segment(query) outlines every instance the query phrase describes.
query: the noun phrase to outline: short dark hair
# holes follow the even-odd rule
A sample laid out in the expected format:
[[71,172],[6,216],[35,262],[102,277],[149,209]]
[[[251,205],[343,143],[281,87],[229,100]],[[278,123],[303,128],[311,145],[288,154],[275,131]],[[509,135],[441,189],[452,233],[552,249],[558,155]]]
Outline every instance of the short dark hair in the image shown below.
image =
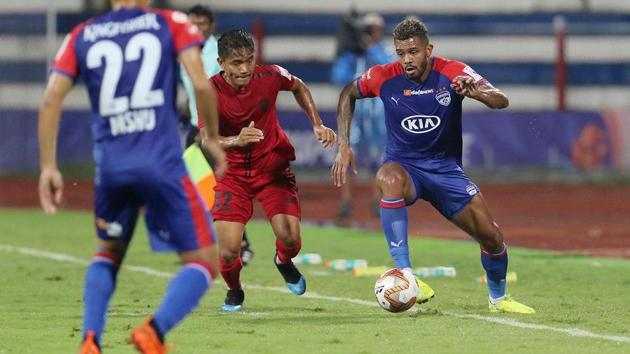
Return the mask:
[[231,51],[236,50],[244,49],[253,51],[255,47],[253,39],[251,34],[241,29],[235,29],[222,33],[218,40],[218,54],[220,58],[226,58],[230,55]]
[[414,37],[418,37],[423,40],[427,42],[429,41],[428,34],[428,29],[426,25],[421,21],[417,19],[413,18],[406,18],[395,27],[393,34],[395,40],[406,40]]
[[202,16],[207,18],[211,23],[214,22],[214,18],[212,10],[207,6],[205,5],[198,4],[193,6],[188,10],[188,14],[191,15]]

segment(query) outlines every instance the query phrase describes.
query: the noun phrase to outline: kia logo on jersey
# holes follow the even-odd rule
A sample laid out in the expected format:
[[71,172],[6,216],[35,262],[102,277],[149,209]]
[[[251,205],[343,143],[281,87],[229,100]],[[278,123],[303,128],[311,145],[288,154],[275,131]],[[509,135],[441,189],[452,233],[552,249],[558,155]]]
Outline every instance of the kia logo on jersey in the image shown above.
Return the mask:
[[442,120],[437,116],[414,115],[404,118],[401,122],[401,126],[407,131],[414,134],[423,134],[431,131],[437,128]]

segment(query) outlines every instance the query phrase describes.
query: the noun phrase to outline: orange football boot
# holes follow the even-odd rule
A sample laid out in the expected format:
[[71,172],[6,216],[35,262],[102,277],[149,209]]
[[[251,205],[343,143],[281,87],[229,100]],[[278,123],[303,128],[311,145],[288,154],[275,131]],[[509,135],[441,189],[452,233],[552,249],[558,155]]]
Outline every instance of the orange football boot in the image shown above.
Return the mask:
[[140,353],[147,354],[166,354],[168,349],[166,345],[161,342],[155,330],[150,323],[153,317],[149,317],[144,323],[133,331],[131,337],[131,342]]
[[84,340],[81,345],[80,349],[79,354],[101,354],[101,351],[99,347],[96,342],[95,335],[94,331],[88,331]]

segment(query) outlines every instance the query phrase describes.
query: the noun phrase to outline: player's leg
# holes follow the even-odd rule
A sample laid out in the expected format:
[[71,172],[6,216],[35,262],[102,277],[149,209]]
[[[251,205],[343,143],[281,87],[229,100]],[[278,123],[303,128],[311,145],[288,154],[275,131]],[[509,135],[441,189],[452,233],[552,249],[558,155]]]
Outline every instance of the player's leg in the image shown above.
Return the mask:
[[[411,262],[409,257],[408,238],[408,220],[407,203],[414,201],[417,197],[417,192],[409,172],[400,164],[396,162],[390,161],[382,165],[379,169],[375,177],[377,186],[381,195],[380,209],[381,219],[381,223],[386,239],[390,254],[397,268],[412,272]],[[435,292],[429,285],[418,279],[418,283],[421,291],[420,295],[417,299],[417,303],[423,303],[434,297]]]
[[252,259],[254,255],[254,251],[252,247],[249,239],[246,230],[244,230],[242,236],[241,249],[240,253],[241,259],[243,266],[247,266],[248,264]]
[[491,310],[524,313],[533,313],[534,310],[513,300],[506,296],[506,277],[508,265],[508,256],[507,247],[504,242],[503,234],[497,224],[494,220],[481,193],[476,193],[467,205],[450,220],[476,240],[480,244],[481,250],[481,262],[486,274],[490,305]]
[[304,277],[299,271],[292,261],[292,260],[299,252],[301,248],[300,222],[299,218],[293,215],[281,214],[276,214],[271,219],[271,225],[276,237],[276,253],[274,259],[274,263],[285,281],[288,288],[296,295],[302,295],[306,290],[306,282]]
[[243,264],[240,255],[242,237],[245,227],[244,223],[231,221],[216,220],[215,224],[219,238],[220,251],[219,252],[219,262],[220,272],[228,288],[225,300],[222,309],[229,312],[241,311],[244,300],[244,294],[240,278],[240,274]]
[[203,296],[211,286],[216,275],[218,253],[215,244],[195,250],[179,253],[183,266],[174,276],[169,283],[164,297],[156,312],[141,325],[132,332],[132,343],[141,353],[166,353],[165,336],[198,305]]
[[[198,138],[198,130],[195,130],[193,138],[196,139],[188,145],[183,156],[185,164],[201,195],[209,209],[212,209],[215,201],[215,193],[214,188],[216,185],[216,180],[212,169],[213,161],[211,157],[196,141]],[[253,257],[254,252],[245,232],[243,234],[243,241],[241,247],[241,257],[244,266]]]
[[95,187],[95,223],[97,234],[99,238],[97,251],[85,273],[83,331],[84,342],[81,347],[89,353],[89,348],[93,346],[99,347],[106,323],[106,316],[110,300],[114,293],[117,281],[117,276],[129,242],[133,234],[138,214],[139,203],[131,197],[128,188],[110,188],[101,184]]
[[85,275],[84,300],[84,317],[83,340],[80,352],[82,354],[95,354],[100,353],[100,346],[102,334],[105,328],[106,320],[106,315],[108,310],[109,302],[114,293],[116,286],[118,272],[127,248],[127,243],[120,241],[113,241],[99,240],[99,245],[98,250],[87,270]]
[[412,268],[409,256],[408,239],[408,220],[407,203],[416,199],[416,194],[411,177],[401,164],[389,161],[382,165],[377,172],[375,179],[376,183],[381,195],[380,207],[381,223],[383,231],[385,235],[390,254],[397,268],[406,269]]
[[271,182],[258,191],[256,196],[270,222],[276,238],[276,254],[274,258],[274,263],[284,279],[289,289],[296,295],[302,295],[306,289],[305,279],[291,260],[298,254],[301,248],[300,222],[301,212],[297,191],[295,176],[287,167],[280,173],[280,177],[270,175]]
[[145,186],[139,186],[137,192],[145,203],[146,213],[145,217],[147,226],[150,230],[151,244],[154,250],[165,244],[180,255],[183,265],[170,281],[167,287],[166,293],[156,311],[147,321],[132,332],[131,340],[134,346],[143,353],[165,353],[164,337],[197,306],[202,297],[211,286],[216,275],[217,262],[216,257],[216,236],[203,201],[182,165],[181,170],[174,170],[166,177],[157,177]]
[[225,175],[216,183],[216,197],[212,213],[219,238],[219,262],[220,272],[228,288],[226,298],[222,308],[226,311],[241,311],[244,298],[240,280],[240,273],[243,266],[240,256],[240,249],[245,225],[252,216],[253,208],[252,201],[249,196],[249,185],[245,185],[245,182],[229,175]]
[[503,234],[493,219],[482,195],[478,193],[472,199],[468,205],[452,219],[453,222],[472,237],[480,244],[481,252],[481,262],[487,274],[487,280],[490,298],[494,300],[505,298],[506,286],[505,279],[507,271],[508,261],[507,249],[503,240]]

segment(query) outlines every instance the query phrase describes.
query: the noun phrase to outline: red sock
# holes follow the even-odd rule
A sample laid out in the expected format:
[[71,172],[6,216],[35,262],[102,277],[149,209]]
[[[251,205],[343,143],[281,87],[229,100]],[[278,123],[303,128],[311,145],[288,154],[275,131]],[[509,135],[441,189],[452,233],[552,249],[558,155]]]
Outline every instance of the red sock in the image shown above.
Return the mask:
[[226,284],[230,290],[241,289],[240,275],[240,271],[243,267],[242,262],[240,257],[230,264],[226,264],[223,259],[219,256],[219,262],[220,272]]
[[298,238],[296,245],[290,248],[288,247],[278,239],[276,239],[276,250],[277,256],[281,264],[282,263],[286,263],[290,261],[294,257],[298,254],[301,248],[301,238]]

